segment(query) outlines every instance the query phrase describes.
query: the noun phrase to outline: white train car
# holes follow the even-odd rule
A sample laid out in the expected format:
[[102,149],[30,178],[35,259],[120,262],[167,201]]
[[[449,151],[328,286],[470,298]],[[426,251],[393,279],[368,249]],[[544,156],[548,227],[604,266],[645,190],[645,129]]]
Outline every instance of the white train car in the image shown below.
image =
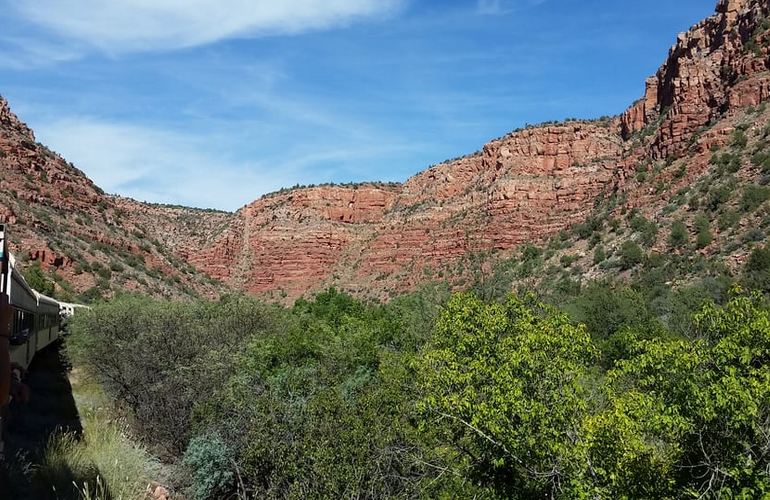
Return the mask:
[[65,321],[74,316],[77,311],[80,310],[90,309],[90,307],[84,305],[71,303],[59,302],[60,315],[64,323]]
[[60,334],[60,309],[59,302],[32,289],[18,270],[15,264],[15,259],[9,255],[8,298],[8,305],[12,311],[10,337],[10,361],[27,369],[35,354],[58,339]]

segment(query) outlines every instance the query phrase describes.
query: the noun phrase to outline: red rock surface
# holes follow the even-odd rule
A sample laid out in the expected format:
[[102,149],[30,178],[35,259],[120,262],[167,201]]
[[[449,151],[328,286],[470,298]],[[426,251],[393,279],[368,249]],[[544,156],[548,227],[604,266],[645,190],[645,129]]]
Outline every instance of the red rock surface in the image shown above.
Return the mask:
[[671,48],[666,62],[653,77],[647,80],[645,96],[621,116],[621,131],[625,139],[657,122],[660,126],[649,149],[649,154],[656,159],[681,154],[687,146],[687,140],[701,129],[718,120],[728,111],[744,106],[757,105],[770,97],[770,62],[768,45],[770,34],[762,26],[770,8],[767,2],[755,0],[720,0],[715,15],[696,25],[686,33],[679,34],[675,45]]
[[524,130],[487,144],[480,153],[428,169],[399,186],[315,187],[265,197],[237,212],[237,222],[218,239],[211,249],[190,259],[201,270],[240,289],[255,293],[282,289],[290,298],[333,282],[349,287],[370,284],[379,292],[411,287],[423,279],[422,268],[437,268],[468,253],[488,249],[509,250],[524,242],[538,240],[583,219],[596,196],[612,183],[623,140],[608,124],[573,123],[564,125]]

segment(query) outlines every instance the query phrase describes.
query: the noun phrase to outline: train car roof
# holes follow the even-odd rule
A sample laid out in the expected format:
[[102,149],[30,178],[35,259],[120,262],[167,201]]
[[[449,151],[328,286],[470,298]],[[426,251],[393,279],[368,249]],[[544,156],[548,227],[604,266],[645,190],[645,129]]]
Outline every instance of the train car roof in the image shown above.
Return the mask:
[[31,295],[33,295],[38,292],[36,292],[31,288],[22,274],[18,269],[16,265],[16,260],[13,254],[9,253],[9,262],[12,272],[12,277],[17,283],[22,285],[25,290]]
[[28,283],[21,272],[18,269],[16,265],[16,258],[9,252],[9,261],[12,271],[11,275],[15,285],[21,285],[24,290],[30,297],[34,297],[37,306],[46,305],[59,307],[59,303],[58,301],[39,292],[33,289]]
[[39,304],[46,304],[54,306],[59,307],[59,302],[55,299],[54,299],[34,290],[33,291],[37,299]]

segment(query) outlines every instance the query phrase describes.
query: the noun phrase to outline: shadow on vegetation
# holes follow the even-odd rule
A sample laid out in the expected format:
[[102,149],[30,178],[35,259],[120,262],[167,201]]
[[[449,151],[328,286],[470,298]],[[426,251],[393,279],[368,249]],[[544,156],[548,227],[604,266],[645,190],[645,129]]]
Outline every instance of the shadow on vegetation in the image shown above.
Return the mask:
[[29,368],[25,382],[30,388],[31,396],[28,405],[12,404],[9,421],[6,431],[6,463],[0,465],[0,498],[54,500],[78,499],[83,497],[105,499],[109,498],[106,486],[97,480],[99,470],[84,462],[82,468],[73,463],[69,453],[80,438],[83,430],[68,376],[69,366],[62,353],[61,346],[58,342],[38,353]]

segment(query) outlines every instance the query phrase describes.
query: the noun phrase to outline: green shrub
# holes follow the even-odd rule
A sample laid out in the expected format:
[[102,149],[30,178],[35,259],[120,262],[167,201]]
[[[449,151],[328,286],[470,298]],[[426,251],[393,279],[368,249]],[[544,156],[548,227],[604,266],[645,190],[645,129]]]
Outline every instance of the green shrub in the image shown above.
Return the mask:
[[223,361],[232,357],[243,344],[245,335],[254,334],[272,323],[274,315],[270,308],[246,299],[233,299],[216,308],[203,303],[168,303],[130,296],[125,296],[76,315],[71,323],[71,335],[68,341],[68,353],[76,363],[87,369],[103,383],[108,393],[120,401],[132,412],[139,434],[170,450],[184,450],[189,433],[190,417],[193,404],[201,394],[211,393],[231,371],[230,364]]
[[640,246],[631,240],[625,240],[621,246],[620,251],[620,263],[621,269],[625,270],[630,269],[640,263],[644,260],[644,253]]
[[718,224],[720,231],[724,231],[729,229],[735,227],[740,220],[740,215],[736,210],[728,209],[721,213],[719,217]]
[[745,132],[738,127],[732,134],[730,144],[732,148],[741,149],[745,148],[748,142],[748,138]]
[[760,168],[764,172],[770,172],[770,152],[762,150],[764,151],[759,151],[754,154],[751,159],[753,165]]
[[54,296],[55,286],[54,280],[46,276],[39,261],[35,261],[23,270],[24,277],[28,284],[34,289],[48,296]]
[[770,290],[770,247],[765,246],[753,249],[744,267],[744,283],[751,288],[766,290]]
[[191,470],[193,479],[192,492],[192,498],[196,500],[205,500],[230,496],[235,488],[235,475],[232,464],[234,458],[228,445],[218,435],[203,435],[191,439],[182,459],[182,463]]
[[689,239],[687,228],[682,221],[676,221],[672,223],[668,241],[669,246],[673,248],[680,248],[684,246],[688,243]]
[[594,252],[593,261],[594,265],[597,265],[606,260],[606,253],[602,245],[597,245]]
[[705,215],[701,214],[695,217],[694,226],[696,233],[696,246],[700,249],[704,248],[710,244],[713,240],[713,236],[710,229],[710,221]]
[[715,153],[711,158],[710,163],[716,166],[720,172],[725,173],[723,172],[735,173],[740,169],[741,163],[740,156],[730,153],[725,153],[721,155]]
[[725,183],[714,187],[709,192],[708,206],[711,210],[715,210],[730,200],[732,196],[734,188],[733,184],[729,183]]
[[588,218],[584,223],[578,224],[574,226],[573,231],[576,236],[580,239],[587,239],[595,233],[601,230],[603,226],[602,220],[597,217]]
[[745,212],[751,212],[755,210],[766,201],[770,198],[770,188],[754,184],[750,184],[744,187],[743,196],[741,200],[741,209]]
[[654,244],[657,236],[658,230],[657,226],[654,222],[650,221],[641,215],[636,215],[630,219],[630,225],[632,230],[640,235],[640,240],[642,244],[648,247]]
[[98,277],[106,281],[110,280],[112,276],[112,270],[98,262],[93,262],[91,266],[92,271],[95,272]]

